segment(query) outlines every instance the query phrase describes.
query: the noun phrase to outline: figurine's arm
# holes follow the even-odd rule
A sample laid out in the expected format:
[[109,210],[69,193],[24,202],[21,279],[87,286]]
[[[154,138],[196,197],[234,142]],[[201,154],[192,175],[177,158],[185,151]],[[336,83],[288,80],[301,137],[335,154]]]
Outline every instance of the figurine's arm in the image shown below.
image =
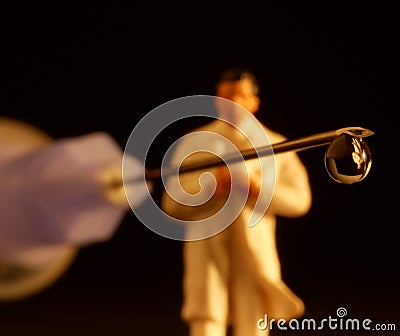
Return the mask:
[[279,154],[276,157],[277,163],[276,182],[276,186],[269,210],[277,215],[288,217],[296,217],[305,215],[311,207],[312,201],[312,194],[307,171],[305,167],[298,156],[295,152],[289,152],[285,153]]

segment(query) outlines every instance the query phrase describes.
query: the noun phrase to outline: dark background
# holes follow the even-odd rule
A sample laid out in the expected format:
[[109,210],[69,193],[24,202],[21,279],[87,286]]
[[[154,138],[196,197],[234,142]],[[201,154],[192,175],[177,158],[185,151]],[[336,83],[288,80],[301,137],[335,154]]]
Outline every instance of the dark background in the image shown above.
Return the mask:
[[[351,185],[337,184],[327,175],[323,162],[325,148],[321,147],[299,153],[309,171],[314,197],[312,209],[305,217],[294,219],[281,218],[277,233],[284,280],[306,303],[306,318],[336,317],[336,308],[345,307],[352,318],[369,318],[376,323],[396,323],[400,329],[398,241],[396,230],[399,220],[396,170],[398,161],[393,135],[395,114],[388,102],[391,82],[392,32],[391,9],[383,6],[332,3],[287,5],[283,7],[241,5],[232,9],[193,3],[192,7],[152,4],[147,8],[115,2],[77,5],[54,2],[58,5],[17,5],[1,9],[0,114],[30,122],[57,139],[97,131],[107,131],[123,148],[135,124],[151,110],[170,100],[188,95],[213,94],[215,79],[220,70],[232,65],[246,65],[256,73],[261,85],[262,105],[258,117],[271,128],[293,138],[349,126],[362,126],[376,132],[367,142],[372,152],[373,162],[371,172],[364,181]],[[40,294],[20,302],[0,305],[0,335],[187,335],[187,329],[180,319],[182,266],[181,243],[164,238],[150,231],[129,211],[111,241],[83,248],[76,261],[62,279]],[[185,131],[181,126],[175,133],[157,141],[149,165],[157,166],[167,141]],[[153,198],[158,199],[161,190],[156,186]],[[361,331],[348,334],[361,335]]]

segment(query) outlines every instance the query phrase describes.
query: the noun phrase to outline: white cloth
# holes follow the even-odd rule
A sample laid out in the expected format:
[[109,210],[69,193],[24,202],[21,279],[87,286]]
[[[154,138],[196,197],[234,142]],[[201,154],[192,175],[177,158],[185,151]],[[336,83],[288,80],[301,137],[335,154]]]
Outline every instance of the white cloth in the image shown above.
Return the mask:
[[[275,235],[276,216],[297,217],[306,214],[311,205],[311,192],[306,169],[294,151],[275,155],[275,172],[276,186],[268,210],[254,227],[249,227],[249,221],[254,203],[251,197],[237,219],[225,230],[209,238],[197,241],[184,242],[184,300],[182,310],[182,317],[189,324],[201,321],[226,326],[230,323],[234,324],[235,335],[244,335],[248,336],[259,335],[257,321],[266,314],[272,318],[293,318],[302,315],[304,309],[303,302],[286,285],[282,279]],[[195,208],[177,203],[164,193],[162,201],[163,209],[171,216],[186,220],[196,220],[200,217],[207,217],[221,207],[221,199],[213,198],[204,205]],[[237,144],[242,150],[246,146],[238,132],[220,121],[216,120],[196,130],[219,134]],[[184,189],[190,190],[198,188],[198,178],[203,171],[180,175],[180,181]],[[250,160],[246,162],[249,174],[261,178],[258,160]],[[208,141],[204,139],[207,150],[213,150],[221,155],[224,147],[215,140]],[[272,143],[281,142],[285,137],[262,126]],[[246,133],[251,134],[256,146],[269,145],[246,125]],[[190,142],[183,141],[177,146],[176,153],[190,152]],[[269,175],[262,177],[262,183],[271,186]],[[243,192],[234,189],[233,194]]]

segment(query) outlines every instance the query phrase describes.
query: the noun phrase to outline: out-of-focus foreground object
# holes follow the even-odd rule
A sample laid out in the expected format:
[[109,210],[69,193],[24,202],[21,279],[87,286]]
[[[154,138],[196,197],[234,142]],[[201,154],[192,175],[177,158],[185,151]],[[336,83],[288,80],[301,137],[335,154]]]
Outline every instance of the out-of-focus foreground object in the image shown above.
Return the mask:
[[117,172],[121,168],[122,150],[108,134],[101,132],[93,133],[82,136],[55,140],[40,130],[24,122],[7,118],[0,118],[0,300],[17,300],[37,293],[55,282],[69,267],[76,257],[78,249],[89,244],[107,240],[111,238],[129,207],[124,196],[122,188],[110,190],[107,186],[114,179],[121,179]]

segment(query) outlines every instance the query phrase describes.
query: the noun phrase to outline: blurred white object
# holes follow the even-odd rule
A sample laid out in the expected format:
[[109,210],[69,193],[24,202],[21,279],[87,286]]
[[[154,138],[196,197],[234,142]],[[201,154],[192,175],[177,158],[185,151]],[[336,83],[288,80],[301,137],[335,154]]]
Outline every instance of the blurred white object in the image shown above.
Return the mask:
[[[123,160],[124,180],[129,181],[123,185],[123,186],[127,201],[128,201],[133,209],[138,208],[148,198],[148,194],[152,192],[152,183],[148,181],[145,183],[145,166],[140,160],[133,156],[126,153],[125,152]],[[140,179],[141,176],[144,179]],[[136,181],[133,183],[130,181]]]
[[[41,270],[48,272],[51,267],[53,279],[61,274],[68,266],[75,256],[76,249],[89,244],[108,240],[112,237],[129,208],[122,184],[122,149],[107,133],[98,132],[76,137],[53,140],[41,131],[25,123],[5,118],[0,118],[0,276],[2,264]],[[0,278],[0,300],[2,297],[2,283]]]

